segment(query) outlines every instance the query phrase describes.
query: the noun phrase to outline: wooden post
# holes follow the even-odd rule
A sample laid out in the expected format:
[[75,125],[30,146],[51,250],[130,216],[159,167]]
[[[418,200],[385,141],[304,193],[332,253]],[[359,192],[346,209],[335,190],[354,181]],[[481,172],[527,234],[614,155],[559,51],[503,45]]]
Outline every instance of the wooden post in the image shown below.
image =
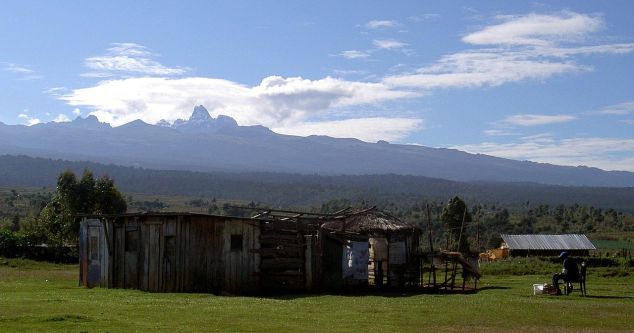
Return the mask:
[[[460,246],[463,232],[466,215],[467,210],[467,206],[465,204],[465,209],[464,211],[462,220],[461,225],[456,252],[460,252]],[[452,283],[451,287],[453,291],[453,289],[455,285],[455,280],[457,265],[457,260],[454,260],[452,271]]]
[[428,237],[430,249],[431,257],[431,270],[430,274],[432,275],[433,283],[434,289],[436,285],[436,277],[434,261],[433,235],[432,234],[431,212],[431,209],[428,203],[426,206],[427,213],[428,227]]
[[313,243],[313,235],[305,235],[306,244],[305,257],[305,285],[306,291],[312,291],[313,283],[312,255]]
[[478,207],[478,209],[476,217],[476,237],[477,248],[478,255],[480,252],[480,226],[479,222],[480,218],[480,207]]

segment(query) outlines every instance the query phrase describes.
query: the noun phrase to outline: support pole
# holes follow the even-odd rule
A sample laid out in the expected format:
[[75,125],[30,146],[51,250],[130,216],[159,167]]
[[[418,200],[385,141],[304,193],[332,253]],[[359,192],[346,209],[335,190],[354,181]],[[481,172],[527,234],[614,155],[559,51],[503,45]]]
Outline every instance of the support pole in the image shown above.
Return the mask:
[[427,213],[428,227],[428,237],[430,249],[431,257],[431,270],[430,274],[432,275],[434,289],[436,286],[436,275],[434,261],[434,256],[433,239],[432,230],[431,213],[431,209],[428,203],[426,206]]
[[[460,246],[463,232],[466,215],[467,210],[467,206],[465,204],[465,209],[463,215],[458,241],[458,243],[456,248],[456,252],[460,252]],[[457,265],[457,260],[454,260],[452,272],[452,283],[451,287],[453,291],[453,289],[455,285],[455,280]]]

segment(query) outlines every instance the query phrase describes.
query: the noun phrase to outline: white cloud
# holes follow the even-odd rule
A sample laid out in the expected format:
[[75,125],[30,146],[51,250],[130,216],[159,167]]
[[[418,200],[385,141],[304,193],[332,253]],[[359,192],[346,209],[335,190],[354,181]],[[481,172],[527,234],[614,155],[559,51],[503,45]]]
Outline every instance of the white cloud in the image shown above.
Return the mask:
[[553,61],[535,58],[525,54],[514,52],[499,52],[491,50],[486,51],[467,51],[444,56],[435,64],[427,67],[420,68],[414,73],[393,75],[385,78],[384,82],[392,86],[411,87],[423,89],[452,88],[472,88],[486,86],[498,86],[506,83],[548,78],[554,75],[559,74],[579,72],[587,69],[571,61]]
[[634,101],[627,101],[629,102],[625,102],[613,105],[607,106],[603,108],[599,111],[599,113],[609,115],[623,115],[634,114]]
[[64,114],[58,114],[58,116],[52,121],[60,123],[61,122],[68,122],[70,121],[69,117]]
[[25,113],[21,113],[17,116],[20,118],[25,120],[27,122],[25,123],[28,127],[29,126],[35,125],[41,123],[40,119],[33,117],[32,117]]
[[399,41],[388,39],[380,39],[378,40],[374,40],[373,42],[374,46],[380,49],[388,49],[386,50],[394,49],[398,49],[407,46],[407,44]]
[[368,74],[368,72],[364,70],[352,70],[340,69],[336,69],[332,71],[332,72],[337,75],[347,76],[348,75],[364,75]]
[[269,127],[279,127],[304,121],[313,116],[322,115],[341,107],[369,106],[387,101],[419,96],[413,92],[389,89],[384,84],[349,81],[328,77],[317,80],[273,76],[263,79],[259,85],[251,87],[225,80],[197,77],[175,79],[161,78],[132,78],[103,81],[92,87],[73,90],[60,98],[72,106],[85,106],[101,120],[116,126],[138,119],[151,123],[155,123],[162,119],[170,121],[189,116],[194,105],[204,104],[213,115],[222,114],[232,116],[242,125],[260,124]]
[[72,112],[74,115],[79,116],[81,115],[81,110],[78,108],[74,108]]
[[459,145],[450,147],[472,153],[479,153],[506,158],[564,165],[577,166],[581,165],[597,167],[607,170],[619,170],[634,171],[634,158],[631,153],[634,149],[634,139],[606,138],[595,137],[575,138],[556,140],[548,135],[540,135],[522,138],[519,142],[507,143],[499,143],[487,142],[471,145]]
[[421,128],[425,122],[421,119],[409,118],[394,118],[376,117],[374,118],[360,118],[330,121],[310,122],[305,122],[294,124],[292,126],[272,128],[274,131],[279,133],[293,135],[305,136],[313,134],[318,135],[325,135],[340,138],[355,138],[369,142],[374,142],[380,140],[393,141],[397,141],[402,139],[412,132]]
[[33,70],[25,66],[13,63],[5,62],[0,62],[1,67],[0,68],[1,70],[12,73],[18,75],[20,80],[33,80],[40,79],[44,76],[39,75]]
[[634,43],[570,46],[562,47],[562,43],[580,43],[585,41],[590,34],[600,29],[603,25],[602,18],[571,12],[563,12],[558,14],[546,15],[531,14],[520,16],[497,16],[504,23],[491,25],[464,37],[462,41],[475,45],[491,45],[492,47],[470,49],[443,56],[435,63],[412,72],[385,77],[383,82],[396,87],[406,87],[424,89],[451,88],[473,88],[487,86],[498,86],[503,84],[528,80],[542,80],[558,75],[576,73],[592,70],[590,66],[579,64],[574,56],[593,54],[621,54],[634,52]]
[[183,67],[169,67],[165,66],[153,59],[157,55],[148,51],[146,47],[133,43],[112,43],[106,55],[86,58],[84,62],[86,67],[93,71],[83,74],[83,76],[94,77],[128,76],[136,74],[156,76],[165,76],[180,75],[186,73],[190,69]]
[[[572,47],[563,48],[559,47],[550,47],[539,48],[532,51],[533,56],[546,56],[564,58],[576,55],[606,54],[624,54],[634,52],[634,43],[620,43],[618,44],[606,44],[590,46]],[[526,53],[530,53],[527,50]]]
[[538,134],[528,136],[524,136],[520,138],[522,141],[526,141],[542,143],[552,143],[556,141],[551,133],[540,133]]
[[351,50],[341,51],[340,56],[341,56],[348,59],[368,58],[370,55],[367,51]]
[[366,23],[366,28],[370,29],[389,28],[397,27],[399,25],[397,21],[389,20],[373,20]]
[[410,16],[409,15],[408,20],[414,22],[420,22],[434,20],[441,18],[441,15],[436,13],[426,13],[428,14],[414,15]]
[[53,97],[58,97],[62,95],[65,91],[67,91],[69,90],[64,87],[50,87],[52,88],[48,88],[43,91],[44,93],[49,95]]
[[603,27],[603,21],[600,17],[592,16],[570,12],[563,12],[558,14],[548,15],[538,14],[497,16],[496,19],[502,21],[502,23],[486,27],[479,31],[464,36],[462,40],[466,43],[477,45],[519,45],[546,46],[561,42],[573,42],[582,40],[588,34],[596,31]]
[[507,136],[514,135],[514,133],[510,131],[506,130],[496,129],[490,129],[488,130],[484,130],[483,133],[484,134],[488,136]]
[[522,126],[534,126],[551,124],[569,122],[575,120],[576,118],[575,116],[567,115],[547,115],[525,114],[521,114],[519,115],[514,115],[506,117],[502,122],[509,125]]
[[14,73],[23,74],[32,74],[34,71],[28,68],[12,63],[5,63],[2,70]]

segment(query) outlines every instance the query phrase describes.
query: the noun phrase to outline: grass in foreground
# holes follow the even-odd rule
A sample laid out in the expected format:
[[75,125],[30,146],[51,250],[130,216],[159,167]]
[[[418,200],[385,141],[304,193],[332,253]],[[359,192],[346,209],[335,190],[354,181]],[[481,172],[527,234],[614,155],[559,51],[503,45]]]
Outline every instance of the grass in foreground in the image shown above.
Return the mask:
[[481,282],[482,291],[471,295],[415,295],[385,294],[373,296],[301,295],[270,298],[248,297],[222,297],[205,294],[160,294],[129,290],[87,289],[77,286],[77,265],[58,265],[19,260],[0,260],[0,330],[9,332],[22,331],[274,331],[334,331],[339,332],[362,331],[389,331],[456,332],[469,331],[506,332],[580,332],[634,331],[634,280],[631,276],[619,278],[592,277],[588,285],[590,297],[582,297],[577,293],[567,297],[532,296],[532,284],[548,281],[548,276],[541,275],[485,277]]

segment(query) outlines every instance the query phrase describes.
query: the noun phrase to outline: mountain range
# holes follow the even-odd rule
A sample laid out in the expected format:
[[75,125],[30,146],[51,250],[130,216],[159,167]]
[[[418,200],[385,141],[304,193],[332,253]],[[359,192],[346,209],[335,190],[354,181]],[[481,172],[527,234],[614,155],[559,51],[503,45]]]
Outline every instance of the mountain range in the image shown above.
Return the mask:
[[382,141],[371,143],[358,140],[316,136],[303,137],[278,134],[263,126],[240,126],[233,118],[221,115],[214,119],[203,106],[197,106],[188,120],[181,119],[171,123],[161,121],[155,125],[138,120],[116,127],[100,122],[95,116],[79,117],[70,122],[53,122],[29,126],[0,124],[0,154],[16,154],[58,159],[90,161],[156,169],[201,171],[280,172],[305,174],[342,175],[394,174],[420,176],[470,182],[476,181],[521,182],[574,186],[634,187],[634,173],[622,171],[609,171],[583,166],[573,167],[507,159],[449,149],[389,143]]

